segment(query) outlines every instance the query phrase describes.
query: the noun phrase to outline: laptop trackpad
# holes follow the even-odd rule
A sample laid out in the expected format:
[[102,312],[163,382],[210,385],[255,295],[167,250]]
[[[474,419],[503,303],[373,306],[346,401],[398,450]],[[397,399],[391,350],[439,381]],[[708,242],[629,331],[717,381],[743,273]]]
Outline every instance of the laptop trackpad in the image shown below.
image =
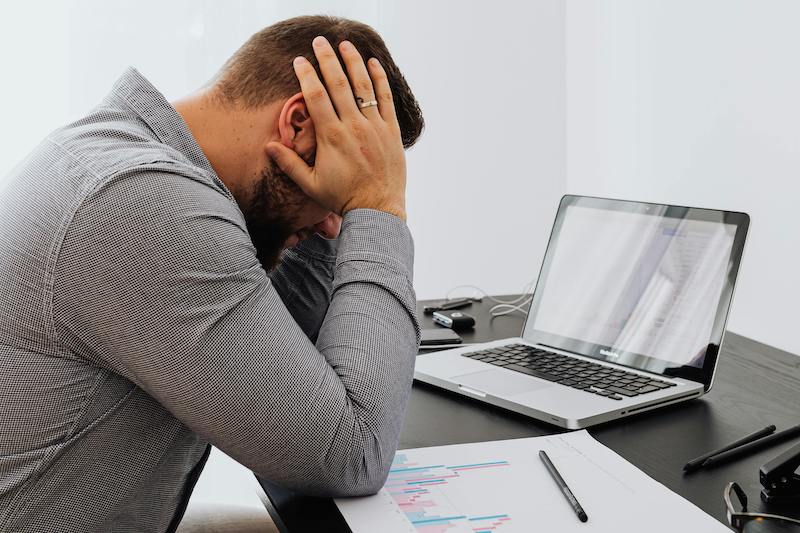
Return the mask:
[[449,378],[458,384],[467,386],[495,396],[509,396],[541,389],[553,386],[548,382],[538,380],[524,375],[496,369],[481,371]]

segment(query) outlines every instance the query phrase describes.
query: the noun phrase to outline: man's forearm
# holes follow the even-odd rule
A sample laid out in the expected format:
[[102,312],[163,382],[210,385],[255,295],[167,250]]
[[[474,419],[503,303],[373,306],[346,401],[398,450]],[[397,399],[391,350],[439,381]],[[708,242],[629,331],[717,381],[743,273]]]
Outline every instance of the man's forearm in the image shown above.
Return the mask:
[[[345,218],[335,273],[331,306],[320,331],[317,347],[338,376],[346,392],[351,412],[340,421],[354,425],[350,428],[340,427],[330,449],[324,453],[328,461],[323,476],[331,476],[330,482],[339,485],[342,494],[368,494],[376,491],[383,484],[397,445],[413,376],[414,359],[419,341],[419,324],[416,315],[416,303],[412,283],[413,259],[413,243],[404,222],[394,216],[371,210],[358,210],[348,213]],[[333,452],[343,446],[354,446],[350,453]]]

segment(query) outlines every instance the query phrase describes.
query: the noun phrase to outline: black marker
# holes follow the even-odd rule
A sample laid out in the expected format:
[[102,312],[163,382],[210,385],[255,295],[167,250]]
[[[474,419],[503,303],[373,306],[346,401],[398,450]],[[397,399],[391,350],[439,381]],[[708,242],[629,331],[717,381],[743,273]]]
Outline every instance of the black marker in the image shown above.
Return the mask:
[[702,468],[707,468],[730,460],[737,457],[750,453],[778,442],[781,442],[800,434],[800,424],[780,432],[779,432],[711,457],[702,464]]
[[541,450],[539,452],[539,456],[552,477],[558,485],[562,493],[570,504],[581,522],[587,522],[588,517],[583,509],[552,462],[551,461],[545,451]]
[[686,472],[691,472],[702,467],[707,460],[714,456],[721,454],[730,450],[760,439],[775,432],[777,426],[771,425],[763,429],[746,436],[741,439],[722,448],[705,454],[688,462],[682,469]]

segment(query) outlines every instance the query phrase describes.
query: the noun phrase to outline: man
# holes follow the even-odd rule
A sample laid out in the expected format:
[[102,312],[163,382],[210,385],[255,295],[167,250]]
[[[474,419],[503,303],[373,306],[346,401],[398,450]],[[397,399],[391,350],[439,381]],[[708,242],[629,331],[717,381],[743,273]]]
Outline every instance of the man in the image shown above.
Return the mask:
[[418,336],[412,280],[412,240],[405,223],[405,166],[403,149],[414,142],[424,126],[417,103],[379,36],[364,24],[329,17],[304,17],[281,22],[254,35],[226,64],[210,86],[172,105],[136,71],[130,69],[117,83],[109,96],[85,117],[51,134],[7,179],[0,200],[0,531],[162,531],[175,529],[212,443],[265,478],[299,491],[326,496],[372,494],[382,485],[395,451],[409,391]]

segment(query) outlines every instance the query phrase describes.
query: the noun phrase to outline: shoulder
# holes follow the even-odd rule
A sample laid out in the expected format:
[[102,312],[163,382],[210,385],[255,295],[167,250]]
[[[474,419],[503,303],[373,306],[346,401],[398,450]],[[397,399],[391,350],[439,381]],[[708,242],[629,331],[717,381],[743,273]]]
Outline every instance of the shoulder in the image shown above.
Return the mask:
[[87,195],[77,210],[72,225],[81,224],[99,232],[121,225],[130,232],[139,232],[144,239],[150,234],[165,233],[171,235],[173,239],[187,232],[209,232],[198,237],[211,237],[222,228],[246,235],[247,231],[244,218],[235,201],[226,190],[221,189],[213,181],[199,173],[187,172],[183,167],[160,163],[126,168],[108,177]]
[[[187,176],[199,182],[207,183],[229,197],[230,193],[210,168],[199,166],[181,151],[161,139],[142,118],[126,108],[100,105],[83,117],[51,133],[45,142],[54,147],[75,166],[82,170],[84,189],[91,189],[104,186],[106,181],[120,177],[128,177],[147,172],[160,172]],[[173,132],[161,132],[161,135],[181,136],[185,133],[176,125]]]
[[107,203],[114,209],[136,215],[146,213],[156,215],[160,218],[181,218],[184,211],[197,209],[228,213],[231,217],[241,219],[241,213],[235,201],[229,192],[201,170],[188,168],[184,165],[164,161],[153,163],[143,164],[122,168],[107,176],[88,192],[84,201],[84,208],[99,203]]

